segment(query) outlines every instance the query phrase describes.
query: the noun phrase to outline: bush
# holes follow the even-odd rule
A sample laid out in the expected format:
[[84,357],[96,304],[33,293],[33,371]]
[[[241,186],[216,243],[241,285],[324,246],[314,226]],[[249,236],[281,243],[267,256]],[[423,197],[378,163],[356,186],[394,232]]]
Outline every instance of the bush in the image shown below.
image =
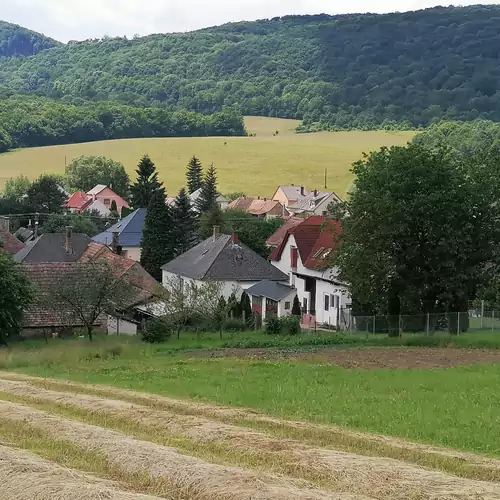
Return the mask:
[[222,331],[227,332],[243,332],[248,330],[248,325],[243,320],[236,318],[229,318],[222,322]]
[[272,335],[278,335],[281,333],[281,329],[282,325],[280,319],[276,317],[270,317],[272,318],[267,318],[265,321],[265,330],[267,334]]
[[166,319],[162,318],[155,318],[148,321],[147,322],[144,329],[141,333],[142,339],[145,342],[152,344],[157,344],[162,343],[166,341],[171,337],[172,333],[172,327]]
[[299,335],[301,332],[300,322],[300,318],[293,316],[287,316],[280,318],[281,328],[281,333],[285,335]]

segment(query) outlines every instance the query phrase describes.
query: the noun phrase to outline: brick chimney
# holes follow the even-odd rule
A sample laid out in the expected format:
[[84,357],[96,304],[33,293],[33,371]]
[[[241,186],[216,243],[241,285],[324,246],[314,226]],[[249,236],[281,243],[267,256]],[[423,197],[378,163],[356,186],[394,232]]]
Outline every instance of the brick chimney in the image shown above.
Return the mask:
[[112,233],[112,244],[111,246],[112,250],[114,253],[118,253],[119,241],[119,232],[116,231]]
[[234,232],[233,231],[232,238],[232,243],[234,244],[238,244],[239,242],[239,238],[238,233]]
[[300,188],[300,192],[301,196],[305,196],[305,191],[304,186],[301,186]]
[[65,238],[65,249],[67,254],[71,254],[73,253],[72,242],[72,235],[73,227],[71,226],[66,226],[65,231],[66,229]]
[[220,235],[220,226],[216,225],[214,225],[213,228],[213,239],[214,243],[219,237]]
[[317,197],[318,195],[318,191],[316,188],[314,191],[314,197]]
[[10,221],[8,217],[0,217],[0,230],[5,230],[3,231],[9,232],[10,230]]

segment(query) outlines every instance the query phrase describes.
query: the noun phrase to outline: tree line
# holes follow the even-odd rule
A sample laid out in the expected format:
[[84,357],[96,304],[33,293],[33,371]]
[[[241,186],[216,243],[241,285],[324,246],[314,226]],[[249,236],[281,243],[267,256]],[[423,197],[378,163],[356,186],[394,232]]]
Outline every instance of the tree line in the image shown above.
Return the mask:
[[44,146],[114,139],[152,137],[238,136],[246,134],[242,116],[233,110],[225,109],[209,115],[183,110],[173,111],[157,108],[138,108],[120,104],[100,103],[92,103],[76,106],[44,98],[14,96],[0,100],[0,153],[13,148]]
[[131,39],[119,38],[76,42],[46,50],[30,58],[14,58],[0,62],[0,85],[8,92],[34,93],[80,105],[85,102],[110,101],[140,107],[158,107],[169,110],[183,109],[205,114],[223,110],[227,106],[237,108],[242,114],[303,119],[301,130],[399,128],[419,127],[441,120],[500,120],[500,40],[499,5],[467,7],[439,7],[420,11],[379,15],[361,14],[342,16],[289,16],[262,21],[234,23],[190,33],[159,35]]

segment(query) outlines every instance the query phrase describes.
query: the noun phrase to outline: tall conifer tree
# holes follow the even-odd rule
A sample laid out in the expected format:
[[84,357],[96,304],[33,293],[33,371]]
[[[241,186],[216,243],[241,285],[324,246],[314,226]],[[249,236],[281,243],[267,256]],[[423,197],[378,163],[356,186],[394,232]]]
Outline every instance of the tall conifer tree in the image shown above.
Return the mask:
[[201,188],[203,184],[203,174],[202,165],[199,159],[195,156],[193,156],[188,163],[186,176],[189,195]]
[[194,246],[198,240],[197,231],[197,220],[196,215],[191,205],[190,200],[186,192],[185,188],[182,188],[175,200],[175,203],[171,209],[172,216],[173,234],[174,250],[176,256],[185,252]]
[[157,191],[160,191],[165,199],[165,193],[163,185],[158,179],[158,173],[154,164],[148,155],[144,155],[141,159],[136,170],[137,174],[137,179],[135,183],[131,185],[130,189],[131,193],[132,206],[136,209],[141,208],[148,208],[150,202]]

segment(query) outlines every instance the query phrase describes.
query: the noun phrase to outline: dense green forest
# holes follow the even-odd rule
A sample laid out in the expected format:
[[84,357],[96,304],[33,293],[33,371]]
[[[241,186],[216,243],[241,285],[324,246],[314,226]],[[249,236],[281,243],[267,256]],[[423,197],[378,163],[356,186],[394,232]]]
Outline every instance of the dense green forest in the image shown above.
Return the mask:
[[463,120],[486,119],[500,121],[500,6],[478,6],[468,7],[441,7],[414,12],[386,14],[291,16],[269,20],[235,23],[189,33],[158,35],[132,39],[120,38],[76,42],[44,51],[33,57],[0,61],[0,86],[15,92],[34,93],[76,104],[88,101],[116,101],[127,105],[173,109],[186,109],[202,113],[212,113],[226,106],[236,107],[244,114],[304,119],[303,130],[348,128],[417,127],[441,120]]
[[[113,103],[92,103],[82,106],[74,106],[44,98],[31,96],[25,97],[19,96],[0,100],[0,151],[15,147],[30,147],[126,138],[155,137],[181,137],[246,135],[242,116],[231,110],[226,110],[208,115],[204,115],[184,110],[174,111],[152,108],[137,108]],[[11,143],[9,147],[2,147],[4,134],[8,135]]]
[[60,45],[60,43],[43,35],[29,30],[16,25],[0,21],[0,58],[11,57],[32,56],[44,50]]

